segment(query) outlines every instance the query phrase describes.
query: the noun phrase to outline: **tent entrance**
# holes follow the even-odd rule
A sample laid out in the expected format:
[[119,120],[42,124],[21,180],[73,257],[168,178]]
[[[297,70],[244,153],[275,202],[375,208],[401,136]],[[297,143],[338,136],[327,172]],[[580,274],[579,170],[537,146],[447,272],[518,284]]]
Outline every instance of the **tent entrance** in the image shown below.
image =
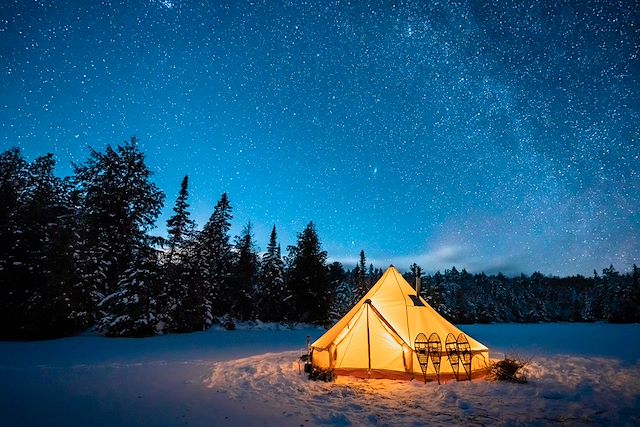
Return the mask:
[[396,330],[385,318],[376,307],[372,304],[371,300],[365,300],[366,311],[368,372],[375,370],[401,370],[406,372],[410,372],[411,354],[411,348],[402,338]]

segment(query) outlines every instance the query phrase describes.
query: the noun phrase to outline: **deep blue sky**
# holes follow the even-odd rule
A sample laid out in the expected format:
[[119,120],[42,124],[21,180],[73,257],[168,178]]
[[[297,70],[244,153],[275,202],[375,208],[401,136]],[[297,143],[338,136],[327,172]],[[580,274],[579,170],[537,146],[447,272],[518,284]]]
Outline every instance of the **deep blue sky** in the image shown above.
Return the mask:
[[489,2],[401,1],[104,1],[4,0],[0,2],[0,150],[19,145],[29,159],[49,151],[56,155],[60,175],[71,173],[70,162],[86,160],[89,146],[100,149],[137,135],[157,183],[167,194],[166,207],[157,232],[162,233],[183,175],[189,174],[192,212],[201,227],[222,192],[227,192],[234,208],[234,234],[251,219],[260,246],[265,249],[271,225],[275,224],[284,247],[313,219],[330,257],[350,264],[362,248],[379,267],[391,263],[404,267],[415,260],[428,271],[455,266],[473,271],[516,273],[537,270],[547,274],[589,274],[612,263],[621,271],[640,261],[640,8],[637,1],[508,1]]

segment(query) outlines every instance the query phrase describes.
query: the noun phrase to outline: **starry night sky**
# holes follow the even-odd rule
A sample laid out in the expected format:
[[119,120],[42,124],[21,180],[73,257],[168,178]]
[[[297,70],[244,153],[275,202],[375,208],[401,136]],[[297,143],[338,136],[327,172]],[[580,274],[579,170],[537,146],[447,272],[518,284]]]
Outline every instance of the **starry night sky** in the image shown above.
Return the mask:
[[640,19],[638,1],[471,1],[194,1],[1,0],[0,5],[0,150],[20,146],[29,160],[48,151],[56,154],[59,175],[71,174],[70,161],[84,162],[90,145],[99,150],[137,135],[157,184],[168,194],[156,233],[163,233],[183,175],[189,174],[191,214],[202,227],[221,193],[227,191],[234,208],[234,234],[251,219],[260,248],[265,249],[271,225],[276,224],[283,249],[313,219],[328,255],[351,268],[361,248],[375,265],[420,263],[428,272],[455,266],[474,272],[585,274],[612,264],[624,272],[640,260]]

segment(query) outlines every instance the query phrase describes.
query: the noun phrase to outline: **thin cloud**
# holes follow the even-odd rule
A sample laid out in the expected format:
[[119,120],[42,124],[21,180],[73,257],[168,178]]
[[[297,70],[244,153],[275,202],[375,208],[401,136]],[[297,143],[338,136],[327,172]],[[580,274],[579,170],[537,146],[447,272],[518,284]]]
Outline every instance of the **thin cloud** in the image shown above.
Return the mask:
[[[385,258],[367,258],[367,265],[372,264],[376,267],[385,268],[391,264],[402,271],[408,271],[410,266],[415,263],[422,267],[425,272],[432,273],[449,269],[455,266],[458,270],[464,269],[476,273],[484,272],[488,274],[501,273],[511,275],[527,272],[522,263],[513,255],[478,256],[469,246],[454,244],[445,244],[428,251],[416,254]],[[360,259],[353,257],[337,257],[330,259],[331,263],[335,261],[342,263],[346,268],[354,268]]]

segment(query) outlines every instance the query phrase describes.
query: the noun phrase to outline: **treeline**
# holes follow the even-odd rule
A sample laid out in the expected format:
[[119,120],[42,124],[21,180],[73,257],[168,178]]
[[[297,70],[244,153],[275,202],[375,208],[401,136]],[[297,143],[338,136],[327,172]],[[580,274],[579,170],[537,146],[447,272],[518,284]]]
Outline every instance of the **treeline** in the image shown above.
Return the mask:
[[[421,294],[429,304],[446,317],[456,323],[525,322],[551,322],[555,321],[586,322],[600,321],[619,322],[640,322],[640,269],[634,264],[630,273],[621,274],[612,266],[603,270],[601,275],[596,270],[591,278],[578,275],[564,278],[548,277],[536,272],[529,276],[523,274],[517,277],[509,278],[503,275],[470,274],[465,270],[459,271],[454,267],[443,274],[439,272],[429,275],[422,275]],[[416,273],[420,274],[420,267],[414,264],[411,269],[413,273],[406,277],[410,282]]]
[[[108,336],[149,336],[155,334],[204,330],[219,322],[231,330],[237,321],[306,322],[326,325],[345,313],[383,273],[367,264],[364,251],[356,268],[347,272],[339,262],[328,263],[313,222],[309,222],[283,257],[274,225],[266,250],[261,256],[249,222],[237,237],[231,237],[232,206],[226,194],[221,195],[207,223],[199,230],[189,214],[188,176],[182,180],[167,227],[167,239],[150,235],[166,197],[154,182],[135,138],[122,144],[102,151],[91,150],[85,163],[74,164],[72,177],[59,178],[54,174],[55,162],[51,153],[28,163],[17,148],[0,154],[0,339],[32,339],[69,335],[93,327]],[[464,322],[582,320],[638,321],[638,270],[635,266],[631,274],[620,274],[611,268],[604,271],[602,276],[555,279],[537,274],[515,278],[467,274],[454,269],[422,277],[425,298],[451,320]]]
[[107,336],[147,336],[161,333],[205,330],[218,321],[233,329],[233,322],[251,320],[326,323],[332,302],[334,284],[314,225],[311,221],[298,235],[296,244],[289,247],[287,256],[283,258],[274,225],[266,252],[260,257],[249,222],[233,241],[229,235],[233,209],[226,194],[222,194],[207,223],[198,231],[189,213],[187,175],[182,181],[172,215],[167,222],[167,239],[149,235],[163,206],[164,194],[151,180],[152,176],[135,138],[119,146],[106,148],[103,153],[92,149],[87,162],[73,165],[73,177],[59,178],[54,176],[54,157],[49,154],[27,163],[18,149],[10,149],[0,155],[0,337],[5,339],[54,337],[72,334],[93,326]]
[[[553,322],[559,321],[578,322],[604,321],[622,323],[640,322],[640,269],[634,264],[630,272],[622,274],[612,266],[604,269],[600,275],[596,270],[590,278],[579,275],[561,278],[544,276],[538,271],[529,276],[522,274],[516,277],[507,277],[500,273],[494,275],[472,274],[463,269],[459,272],[456,267],[432,274],[423,274],[421,267],[414,263],[403,277],[415,287],[416,277],[420,277],[420,294],[430,305],[446,318],[454,323]],[[333,317],[338,318],[345,314],[383,274],[382,270],[374,269],[371,264],[367,268],[365,253],[361,251],[359,264],[351,271],[345,272],[342,280],[336,288]]]

